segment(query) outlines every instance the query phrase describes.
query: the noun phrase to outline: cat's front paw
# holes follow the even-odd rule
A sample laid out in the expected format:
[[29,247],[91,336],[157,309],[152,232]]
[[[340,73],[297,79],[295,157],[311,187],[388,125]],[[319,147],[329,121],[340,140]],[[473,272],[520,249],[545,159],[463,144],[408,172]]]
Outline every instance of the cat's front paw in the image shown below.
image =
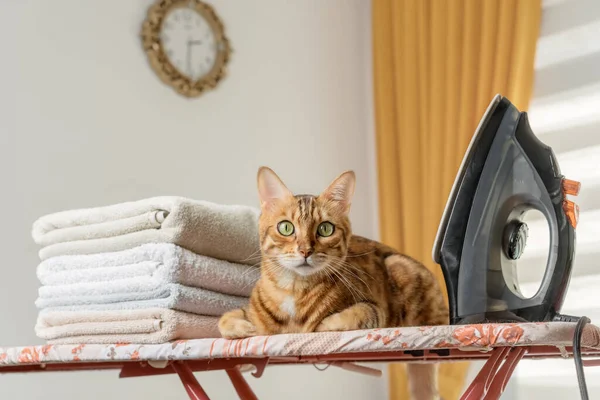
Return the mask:
[[218,328],[222,337],[228,339],[238,339],[250,337],[256,335],[256,328],[251,322],[244,318],[244,312],[241,310],[235,310],[224,314],[220,319],[218,324]]
[[326,318],[317,326],[316,330],[317,332],[338,331],[344,331],[355,330],[360,329],[360,324],[355,320],[341,313],[337,313],[330,316]]
[[358,303],[338,313],[333,314],[323,319],[316,329],[317,332],[334,331],[344,331],[366,329],[373,329],[379,327],[379,317],[371,304]]

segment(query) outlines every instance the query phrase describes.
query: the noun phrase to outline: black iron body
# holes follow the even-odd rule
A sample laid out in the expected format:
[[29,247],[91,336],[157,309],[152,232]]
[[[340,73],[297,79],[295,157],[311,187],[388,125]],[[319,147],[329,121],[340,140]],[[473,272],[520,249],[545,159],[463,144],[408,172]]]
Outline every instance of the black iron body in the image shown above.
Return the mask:
[[[554,319],[560,311],[570,279],[575,243],[575,233],[563,209],[562,175],[552,149],[537,139],[529,126],[527,114],[521,112],[505,98],[497,95],[490,105],[472,140],[456,180],[440,225],[433,253],[434,260],[442,266],[449,298],[451,324],[457,324],[499,320],[534,321],[546,321]],[[521,221],[526,212],[533,209],[540,211],[548,222],[550,242],[546,271],[539,290],[533,297],[527,298],[520,293],[515,277],[511,272],[526,245],[528,227]]]

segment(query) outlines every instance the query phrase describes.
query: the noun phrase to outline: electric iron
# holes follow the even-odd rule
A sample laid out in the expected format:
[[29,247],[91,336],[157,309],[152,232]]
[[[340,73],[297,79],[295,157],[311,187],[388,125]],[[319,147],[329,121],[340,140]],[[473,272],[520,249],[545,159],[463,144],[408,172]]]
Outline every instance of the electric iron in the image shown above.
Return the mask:
[[[575,229],[578,217],[578,206],[565,196],[578,194],[580,185],[563,177],[551,148],[538,140],[529,126],[527,114],[518,110],[507,98],[497,95],[492,101],[480,122],[468,148],[447,203],[438,231],[433,250],[433,258],[442,268],[448,292],[451,324],[464,324],[486,322],[499,322],[568,320],[575,321],[580,318],[559,315],[569,282],[575,250]],[[544,276],[536,294],[528,298],[521,293],[516,271],[518,261],[526,248],[528,229],[523,217],[529,210],[537,210],[543,214],[548,225],[550,243]]]

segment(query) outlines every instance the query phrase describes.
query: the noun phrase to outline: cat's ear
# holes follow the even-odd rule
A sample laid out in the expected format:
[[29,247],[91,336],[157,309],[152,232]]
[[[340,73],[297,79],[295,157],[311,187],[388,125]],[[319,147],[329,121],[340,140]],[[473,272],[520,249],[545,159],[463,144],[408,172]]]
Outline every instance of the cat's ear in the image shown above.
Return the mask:
[[292,196],[292,194],[279,177],[269,167],[261,167],[258,171],[257,180],[259,196],[261,204],[261,207],[269,207],[278,201],[286,198]]
[[352,171],[346,171],[337,177],[320,196],[339,205],[344,213],[348,213],[349,212],[355,188],[355,173]]

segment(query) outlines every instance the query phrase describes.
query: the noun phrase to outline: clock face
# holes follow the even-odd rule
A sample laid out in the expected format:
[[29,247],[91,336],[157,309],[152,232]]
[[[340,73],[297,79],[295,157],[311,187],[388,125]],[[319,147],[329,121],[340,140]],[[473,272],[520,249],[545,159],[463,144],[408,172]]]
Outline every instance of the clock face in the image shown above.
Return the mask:
[[160,38],[166,56],[171,64],[183,75],[194,82],[206,75],[212,70],[217,59],[219,48],[212,28],[204,17],[193,8],[183,7],[176,7],[166,15],[161,25]]
[[147,12],[147,16],[142,25],[141,33],[142,45],[151,67],[163,83],[169,85],[179,94],[189,98],[197,97],[210,90],[215,89],[227,74],[227,67],[231,52],[230,42],[225,32],[224,25],[212,6],[200,0],[156,0]]

